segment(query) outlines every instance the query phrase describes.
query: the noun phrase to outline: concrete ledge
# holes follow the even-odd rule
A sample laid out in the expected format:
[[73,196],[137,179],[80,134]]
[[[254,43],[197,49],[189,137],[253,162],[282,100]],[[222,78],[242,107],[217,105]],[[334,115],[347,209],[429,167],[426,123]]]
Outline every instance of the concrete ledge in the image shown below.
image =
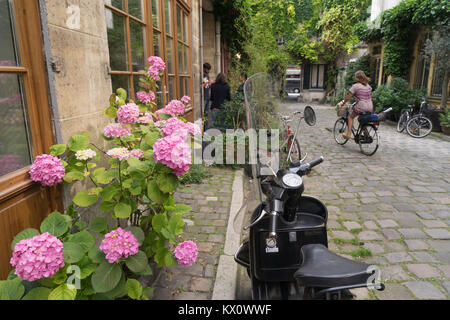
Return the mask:
[[234,260],[234,254],[240,244],[240,232],[242,226],[244,215],[243,215],[236,220],[236,228],[239,232],[238,234],[234,229],[234,221],[243,203],[244,198],[243,179],[243,170],[235,171],[235,176],[232,188],[232,196],[226,236],[224,250],[224,254],[220,256],[212,297],[212,300],[235,300],[236,294],[237,268],[237,264]]

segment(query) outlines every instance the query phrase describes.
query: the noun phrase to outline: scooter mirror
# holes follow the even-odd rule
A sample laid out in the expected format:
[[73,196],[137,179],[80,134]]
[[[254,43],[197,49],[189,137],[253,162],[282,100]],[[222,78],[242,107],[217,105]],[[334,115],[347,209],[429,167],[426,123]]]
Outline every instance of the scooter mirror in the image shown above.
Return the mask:
[[315,112],[312,107],[308,106],[306,106],[303,113],[305,121],[308,125],[313,126],[316,124],[316,117]]

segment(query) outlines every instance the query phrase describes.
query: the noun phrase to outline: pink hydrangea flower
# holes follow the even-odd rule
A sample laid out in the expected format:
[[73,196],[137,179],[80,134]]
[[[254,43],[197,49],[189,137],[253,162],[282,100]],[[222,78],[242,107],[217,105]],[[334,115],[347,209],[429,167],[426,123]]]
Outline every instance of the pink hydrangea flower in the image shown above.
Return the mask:
[[143,103],[147,104],[154,100],[155,100],[156,97],[154,92],[151,91],[147,93],[148,92],[142,91],[140,91],[136,93],[137,98]]
[[133,149],[132,151],[131,149],[130,155],[135,157],[139,159],[141,159],[144,155],[144,151],[143,151],[140,149]]
[[38,279],[51,277],[59,271],[64,266],[63,245],[61,241],[56,237],[47,232],[29,239],[22,240],[16,244],[14,251],[10,260],[11,265],[16,268],[15,274],[21,278],[28,281],[34,281]]
[[129,150],[127,148],[121,147],[123,148],[115,148],[111,149],[106,152],[109,156],[117,159],[121,161],[123,160],[127,160],[129,159],[131,155]]
[[172,117],[165,121],[164,125],[161,130],[165,136],[171,135],[178,132],[180,134],[185,135],[185,134],[188,130],[185,122],[175,117]]
[[163,60],[159,57],[155,56],[150,56],[147,60],[150,66],[147,72],[147,74],[155,80],[158,81],[160,80],[160,74],[165,68],[165,64]]
[[116,262],[121,258],[127,258],[138,253],[139,249],[138,250],[139,245],[138,241],[132,233],[124,230],[119,227],[104,236],[106,237],[103,239],[99,248],[101,250],[106,254],[106,258],[110,264]]
[[151,114],[147,113],[143,114],[145,115],[139,117],[137,121],[137,123],[144,124],[148,124],[153,122],[153,116]]
[[163,132],[164,136],[173,135],[173,134],[185,137],[187,137],[188,132],[189,133],[193,135],[199,134],[201,132],[200,128],[196,124],[189,122],[186,123],[179,119],[175,117],[172,117],[165,121],[163,126],[161,130]]
[[189,240],[183,242],[178,245],[174,251],[174,255],[180,265],[185,266],[192,266],[195,262],[197,258],[198,254],[198,249],[196,245],[193,241]]
[[107,125],[104,129],[104,136],[108,138],[113,137],[122,137],[131,136],[131,132],[129,128],[125,126],[123,126],[119,124],[109,124],[111,125]]
[[172,100],[163,108],[156,111],[156,115],[158,115],[161,113],[170,114],[168,115],[174,116],[181,115],[185,113],[186,108],[184,104],[181,101],[177,100]]
[[190,102],[191,98],[188,96],[184,96],[180,99],[184,104],[188,104]]
[[29,173],[32,180],[40,183],[44,186],[52,186],[56,184],[61,182],[65,174],[65,169],[60,159],[51,155],[44,154],[37,157],[32,165]]
[[153,148],[154,154],[154,158],[156,162],[160,162],[173,169],[175,174],[178,176],[181,176],[189,170],[191,162],[191,151],[189,145],[185,141],[185,137],[177,135],[171,135],[162,138],[155,142]]
[[130,103],[123,106],[121,106],[117,112],[117,115],[119,123],[124,124],[132,124],[136,122],[139,116],[140,110],[139,112],[139,108],[136,104],[132,103]]

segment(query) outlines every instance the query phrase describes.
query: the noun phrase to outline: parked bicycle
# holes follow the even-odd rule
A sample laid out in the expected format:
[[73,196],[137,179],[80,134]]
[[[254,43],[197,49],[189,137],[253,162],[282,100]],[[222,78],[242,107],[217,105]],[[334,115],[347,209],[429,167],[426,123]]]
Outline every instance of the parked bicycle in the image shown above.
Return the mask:
[[431,133],[433,126],[431,120],[424,115],[424,110],[430,104],[424,98],[418,110],[414,105],[408,105],[408,109],[403,110],[400,116],[399,120],[397,124],[397,131],[402,132],[406,129],[407,133],[411,136],[417,138],[421,138],[425,137]]
[[[308,116],[309,123],[307,124],[314,125],[316,120],[315,118],[315,114],[311,106],[306,106],[303,112],[297,111],[289,115],[284,115],[278,112],[278,115],[282,124],[281,139],[280,149],[282,154],[286,154],[289,163],[301,163],[306,158],[307,154],[302,155],[300,145],[298,139],[297,139],[299,131],[301,120]],[[292,127],[290,122],[296,121],[295,117],[299,117],[298,118],[297,126],[294,132]]]
[[[377,116],[377,114],[365,113],[361,114],[358,118],[359,123],[357,128],[353,127],[352,130],[352,136],[356,144],[358,144],[362,153],[368,156],[375,154],[379,146],[379,136],[378,131],[379,121],[384,120],[386,113],[391,111],[393,108],[389,108]],[[346,144],[350,139],[345,139],[342,135],[342,133],[347,132],[349,113],[356,104],[356,102],[348,106],[344,106],[343,109],[338,110],[338,116],[341,116],[335,123],[333,132],[335,141],[339,144],[342,145]]]

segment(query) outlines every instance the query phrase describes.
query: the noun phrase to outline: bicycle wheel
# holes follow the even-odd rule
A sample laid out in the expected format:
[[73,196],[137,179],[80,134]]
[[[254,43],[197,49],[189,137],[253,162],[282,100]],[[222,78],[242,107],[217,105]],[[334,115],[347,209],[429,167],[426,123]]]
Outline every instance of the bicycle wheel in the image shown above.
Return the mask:
[[408,115],[406,110],[402,111],[402,112],[397,124],[397,132],[403,132],[405,130],[406,124],[407,119]]
[[338,144],[343,145],[346,143],[347,143],[348,139],[345,139],[342,135],[342,133],[347,132],[348,126],[347,128],[347,123],[346,119],[342,118],[339,118],[335,123],[333,131],[334,137],[335,140]]
[[406,129],[409,135],[416,138],[421,138],[425,137],[431,133],[432,129],[432,124],[431,120],[423,116],[419,115],[413,117],[408,121],[406,125]]
[[377,150],[379,145],[379,140],[378,131],[376,127],[372,124],[367,124],[362,127],[359,139],[358,138],[358,143],[360,147],[361,152],[366,155],[369,156],[373,155]]
[[301,157],[301,152],[300,145],[297,139],[295,139],[292,143],[293,135],[290,135],[285,138],[284,137],[280,148],[280,164],[284,165],[288,164],[286,162],[288,154],[289,154],[290,147],[293,142],[292,150],[290,155],[290,159],[289,163],[295,163],[299,162],[302,158]]

